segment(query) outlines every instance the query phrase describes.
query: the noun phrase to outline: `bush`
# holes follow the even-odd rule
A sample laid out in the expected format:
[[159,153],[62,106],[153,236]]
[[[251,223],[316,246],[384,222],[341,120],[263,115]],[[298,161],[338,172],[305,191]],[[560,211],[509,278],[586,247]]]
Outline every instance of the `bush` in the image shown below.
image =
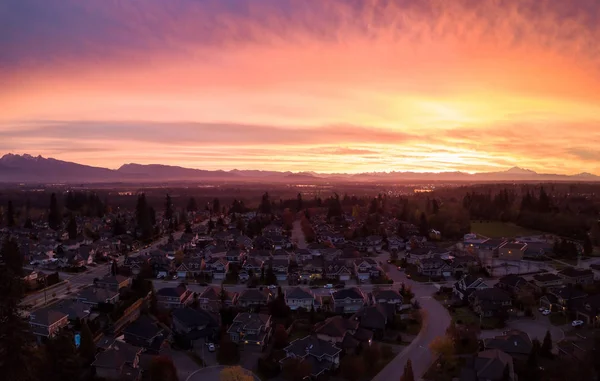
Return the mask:
[[274,361],[270,358],[260,357],[258,361],[257,367],[258,373],[268,379],[276,377],[279,375],[281,370],[278,362]]

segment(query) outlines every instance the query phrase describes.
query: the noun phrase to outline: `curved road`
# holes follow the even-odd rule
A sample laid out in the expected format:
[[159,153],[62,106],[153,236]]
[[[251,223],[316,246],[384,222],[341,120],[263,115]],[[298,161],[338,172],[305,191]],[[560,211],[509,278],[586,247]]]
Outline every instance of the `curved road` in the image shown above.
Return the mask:
[[[403,372],[407,359],[411,360],[414,373],[416,380],[420,380],[434,361],[434,357],[429,349],[429,345],[435,337],[445,335],[446,329],[450,324],[451,318],[446,308],[432,297],[436,290],[434,286],[408,280],[403,272],[397,271],[393,266],[388,272],[389,277],[394,280],[394,286],[399,286],[403,282],[408,286],[410,286],[423,311],[423,325],[421,331],[417,337],[381,371],[373,378],[373,381],[380,381],[397,380]],[[381,255],[379,259],[383,261],[387,260],[387,255]]]

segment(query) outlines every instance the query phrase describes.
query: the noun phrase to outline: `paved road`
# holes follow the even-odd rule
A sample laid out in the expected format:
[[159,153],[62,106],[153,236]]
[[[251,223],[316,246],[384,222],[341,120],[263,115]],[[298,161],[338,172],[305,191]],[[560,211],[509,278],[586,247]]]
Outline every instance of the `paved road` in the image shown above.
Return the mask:
[[306,239],[301,227],[301,222],[298,218],[297,220],[295,220],[293,224],[292,235],[292,242],[296,242],[297,247],[300,249],[306,249],[307,245]]
[[[434,361],[434,357],[429,348],[429,344],[435,337],[445,335],[445,332],[451,321],[449,313],[439,302],[432,298],[432,296],[436,290],[435,286],[412,281],[406,278],[404,272],[397,271],[394,267],[390,266],[388,273],[389,277],[394,280],[395,287],[403,282],[407,285],[411,287],[421,306],[424,316],[422,329],[418,336],[377,375],[373,379],[373,381],[385,381],[398,379],[403,372],[404,367],[408,359],[411,359],[414,374],[416,380],[421,379],[424,374]],[[388,255],[387,253],[382,253],[377,260],[386,261]]]

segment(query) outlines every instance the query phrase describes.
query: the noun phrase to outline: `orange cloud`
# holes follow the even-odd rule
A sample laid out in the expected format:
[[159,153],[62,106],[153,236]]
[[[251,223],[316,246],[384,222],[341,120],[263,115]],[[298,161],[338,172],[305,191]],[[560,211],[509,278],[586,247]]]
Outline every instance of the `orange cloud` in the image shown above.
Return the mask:
[[[593,1],[563,2],[530,0],[503,4],[490,1],[260,1],[241,0],[232,2],[179,0],[114,3],[99,1],[66,1],[53,8],[40,0],[24,0],[6,5],[0,17],[0,41],[8,45],[0,76],[0,137],[0,150],[37,153],[93,164],[117,166],[126,161],[160,162],[206,168],[257,168],[352,172],[378,170],[456,170],[483,171],[518,165],[540,171],[600,173],[600,101],[600,12],[600,5]],[[90,149],[73,150],[73,145]],[[23,25],[37,25],[30,31]]]

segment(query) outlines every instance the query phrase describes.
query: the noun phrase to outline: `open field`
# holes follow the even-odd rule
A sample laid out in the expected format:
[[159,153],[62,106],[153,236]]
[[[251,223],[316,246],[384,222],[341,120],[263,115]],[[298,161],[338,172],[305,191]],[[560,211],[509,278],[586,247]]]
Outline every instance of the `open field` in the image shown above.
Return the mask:
[[476,221],[471,221],[471,232],[491,238],[510,237],[542,234],[542,232],[524,228],[512,223],[506,223],[495,221],[486,222]]

